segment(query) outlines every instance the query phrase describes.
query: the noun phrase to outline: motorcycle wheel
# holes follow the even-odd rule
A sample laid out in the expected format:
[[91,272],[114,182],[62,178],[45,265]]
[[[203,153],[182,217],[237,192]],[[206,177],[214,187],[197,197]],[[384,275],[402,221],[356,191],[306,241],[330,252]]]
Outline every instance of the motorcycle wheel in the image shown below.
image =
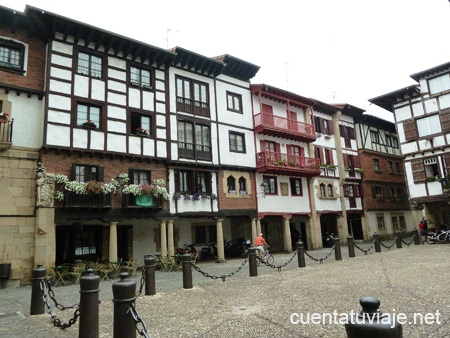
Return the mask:
[[427,243],[432,244],[436,243],[434,242],[436,241],[434,237],[428,236],[426,238]]

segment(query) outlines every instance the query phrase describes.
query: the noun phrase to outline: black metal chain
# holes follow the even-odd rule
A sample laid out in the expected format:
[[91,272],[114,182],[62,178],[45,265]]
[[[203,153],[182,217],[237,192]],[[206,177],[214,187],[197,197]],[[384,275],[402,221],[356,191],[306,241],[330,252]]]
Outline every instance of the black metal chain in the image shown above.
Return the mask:
[[365,253],[366,256],[370,250],[374,247],[375,241],[376,240],[373,240],[371,245],[368,249],[364,249],[360,247],[355,243],[354,242],[354,247],[355,247],[359,250]]
[[383,247],[388,249],[389,250],[395,245],[397,237],[395,237],[393,243],[389,245],[385,245],[382,241],[379,241],[379,242]]
[[335,249],[335,244],[333,244],[333,245],[330,252],[324,257],[322,258],[316,258],[312,256],[305,250],[304,252],[306,256],[315,261],[320,262],[320,264],[323,264],[323,260],[324,261],[328,258],[329,258],[332,253]]
[[138,333],[142,336],[147,338],[151,338],[150,337],[147,332],[147,327],[145,323],[140,316],[135,306],[134,302],[132,302],[129,307],[128,311],[131,315],[135,323],[135,326]]
[[[48,282],[48,280],[44,278],[40,280],[40,288],[43,294],[43,300],[46,307],[46,311],[50,316],[54,326],[59,328],[63,330],[71,326],[76,323],[77,320],[80,315],[80,311],[79,307],[77,307],[72,318],[71,317],[67,323],[62,322],[60,318],[58,318],[50,304],[47,286]],[[66,309],[68,308],[70,307],[66,307]]]
[[142,274],[140,280],[140,287],[138,292],[136,292],[136,297],[140,296],[142,294],[143,286],[144,286],[146,277],[146,273],[148,269],[148,267],[144,267],[143,269],[142,267]]
[[54,291],[53,290],[51,286],[51,283],[49,279],[44,279],[46,280],[46,284],[48,291],[48,295],[52,300],[56,308],[57,308],[62,311],[66,310],[67,309],[73,309],[79,306],[78,304],[74,304],[70,306],[65,306],[58,303],[55,297]]
[[240,271],[247,262],[248,261],[248,257],[247,257],[238,268],[234,271],[230,273],[219,276],[211,275],[206,272],[202,271],[195,263],[191,262],[192,265],[196,271],[200,273],[205,277],[207,277],[213,279],[222,279],[223,282],[225,282],[225,278],[233,276],[235,274]]
[[295,256],[296,256],[298,252],[296,249],[293,254],[286,262],[282,264],[277,266],[273,264],[268,263],[264,258],[261,260],[259,261],[261,262],[265,265],[270,267],[274,269],[276,268],[278,271],[279,272],[280,272],[282,268],[287,266],[290,262],[291,263]]
[[410,242],[408,242],[404,241],[402,237],[401,242],[408,246],[410,246],[414,241],[415,237],[414,233]]

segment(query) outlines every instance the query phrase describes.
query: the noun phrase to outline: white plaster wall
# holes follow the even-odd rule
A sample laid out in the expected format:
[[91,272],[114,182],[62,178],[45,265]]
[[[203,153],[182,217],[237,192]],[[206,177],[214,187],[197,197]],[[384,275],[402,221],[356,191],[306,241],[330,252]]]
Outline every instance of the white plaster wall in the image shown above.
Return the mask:
[[431,98],[433,99],[426,100],[424,101],[426,113],[430,113],[438,111],[438,106],[436,98]]
[[67,70],[55,68],[56,67],[51,67],[50,73],[51,77],[54,77],[70,81],[72,78],[72,72]]
[[132,222],[133,226],[133,258],[140,260],[139,266],[144,266],[144,256],[148,254],[156,254],[156,245],[154,236],[155,232],[160,226],[158,222],[154,220],[148,219],[140,220],[133,219],[129,220],[126,220]]
[[92,99],[102,101],[102,102],[105,101],[105,82],[101,80],[96,79],[92,79],[92,83],[91,96]]
[[158,114],[156,116],[156,124],[157,126],[166,127],[166,117],[162,115]]
[[[220,145],[219,147],[221,164],[254,167],[256,166],[255,153],[254,133],[250,130],[246,130],[237,128],[233,128],[228,126],[223,125],[219,125]],[[232,131],[244,134],[245,142],[246,153],[232,152],[230,151],[229,142],[229,131]]]
[[88,139],[88,130],[84,129],[80,129],[76,128],[77,129],[73,129],[73,133],[74,137],[73,138],[73,146],[77,148],[82,148],[87,149]]
[[107,150],[109,151],[126,153],[126,139],[125,135],[121,135],[109,134],[107,136]]
[[404,143],[406,141],[405,136],[404,130],[403,123],[397,123],[396,126],[398,132],[397,136],[398,134],[399,143]]
[[437,195],[441,195],[442,193],[442,186],[440,182],[436,181],[434,182],[429,182],[427,183],[428,187],[428,191],[430,196]]
[[126,96],[120,94],[109,92],[107,94],[107,99],[109,103],[114,103],[120,105],[126,105]]
[[[108,66],[112,67],[117,68],[123,69],[125,72],[127,63],[125,60],[121,59],[111,56],[109,56],[108,59]],[[109,68],[108,71],[108,75],[109,77],[113,77],[110,72],[114,73],[115,75],[115,70]],[[126,74],[123,72],[119,72],[119,74]],[[124,78],[120,78],[118,79],[125,80],[125,78]]]
[[413,104],[412,105],[413,116],[418,117],[416,116],[420,116],[424,114],[424,110],[422,102],[418,102]]
[[124,81],[126,80],[126,72],[122,71],[119,71],[115,69],[110,69],[109,67],[108,72],[108,77],[110,78],[119,80]]
[[69,97],[59,96],[61,95],[50,94],[49,97],[49,108],[53,108],[58,109],[70,111],[71,109],[71,100]]
[[446,139],[445,135],[441,135],[433,138],[433,143],[434,147],[446,146],[444,145],[446,145],[445,140]]
[[401,150],[402,154],[407,154],[417,152],[418,150],[417,144],[414,142],[415,143],[410,143],[402,144],[401,146]]
[[158,149],[158,154],[155,154],[155,140],[151,139],[145,139],[143,140],[144,144],[144,152],[143,154],[147,156],[154,156],[166,158],[167,154],[165,146],[165,142],[159,141],[157,141]]
[[140,109],[141,105],[140,102],[141,100],[140,91],[134,88],[130,88],[129,90],[128,97],[128,105],[131,107],[138,109]]
[[104,134],[103,132],[95,131],[91,131],[91,138],[90,149],[97,150],[104,150]]
[[439,100],[440,108],[443,109],[450,107],[450,94],[446,94],[439,97]]
[[59,55],[52,54],[51,59],[51,63],[53,64],[71,68],[72,66],[72,59],[70,54],[70,57],[66,57]]
[[166,131],[167,130],[163,129],[158,128],[156,131],[156,137],[159,139],[165,139],[166,137]]
[[61,111],[48,110],[48,121],[53,122],[65,124],[70,125],[71,121],[70,120],[71,116],[70,113],[61,112]]
[[398,122],[409,119],[412,117],[410,106],[408,106],[410,105],[399,108],[397,108],[393,111],[395,112],[396,120]]
[[421,79],[419,80],[420,88],[420,92],[423,93],[428,93],[428,84],[427,79]]
[[107,123],[107,128],[109,132],[111,132],[126,133],[126,123],[113,120],[108,120]]
[[108,106],[108,117],[110,118],[114,118],[119,119],[126,120],[126,109],[115,106]]
[[74,95],[77,96],[85,98],[89,98],[89,78],[85,76],[75,75],[74,82]]
[[[73,53],[73,46],[69,44],[63,43],[56,40],[53,40],[52,43],[52,50],[61,53],[67,54],[71,56]],[[53,57],[61,57],[58,55],[53,55],[52,58],[52,62],[54,62],[53,59]]]
[[[370,238],[372,238],[375,232],[385,234],[393,234],[392,216],[396,216],[403,215],[405,219],[406,229],[402,229],[401,231],[411,232],[416,226],[414,223],[414,218],[413,216],[414,210],[397,210],[393,211],[387,210],[382,210],[378,211],[367,211],[366,215],[368,227],[368,233]],[[378,230],[377,217],[376,219],[377,214],[383,214],[385,225],[386,230],[382,231]],[[409,237],[406,240],[410,241],[413,238]]]
[[57,125],[48,124],[47,127],[47,144],[51,145],[55,145],[69,147],[70,145],[70,127],[56,126]]
[[108,89],[117,91],[125,93],[126,91],[127,86],[123,83],[111,80],[109,80],[108,83]]
[[164,103],[158,102],[156,103],[156,107],[155,111],[159,113],[166,113],[166,104]]
[[57,91],[66,94],[71,94],[71,84],[69,83],[59,81],[55,80],[50,80],[49,89],[52,91]]
[[405,167],[406,181],[408,185],[408,187],[410,194],[410,198],[416,198],[420,197],[427,196],[426,188],[425,183],[421,183],[415,184],[413,180],[411,162],[406,162],[404,163]]
[[[143,105],[143,109],[150,111],[155,111],[155,106],[154,99],[155,101],[155,96],[153,92],[144,91],[142,94],[143,98],[142,97]],[[164,93],[160,93],[162,97],[162,100],[166,99]],[[164,111],[159,111],[162,112],[166,112]]]
[[134,154],[141,154],[141,139],[143,138],[136,136],[131,136],[128,138],[129,148],[129,153]]
[[43,122],[44,118],[43,114],[44,100],[38,100],[35,95],[30,98],[23,94],[18,97],[14,91],[11,91],[8,95],[8,101],[12,102],[10,119],[14,119],[12,138],[12,142],[14,146],[37,148],[41,147],[43,142]]

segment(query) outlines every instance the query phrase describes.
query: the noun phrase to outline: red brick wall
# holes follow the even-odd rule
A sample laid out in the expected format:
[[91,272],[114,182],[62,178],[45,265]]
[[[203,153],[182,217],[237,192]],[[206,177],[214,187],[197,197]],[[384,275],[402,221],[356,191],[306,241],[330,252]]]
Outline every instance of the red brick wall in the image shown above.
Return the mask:
[[[256,197],[252,186],[252,195],[246,195],[243,197],[237,197],[235,198],[227,197],[224,189],[223,180],[223,171],[220,171],[218,177],[218,195],[220,208],[221,210],[234,209],[256,209]],[[255,179],[253,172],[250,175],[250,184],[254,184],[253,183]]]
[[30,38],[28,32],[22,29],[18,29],[15,33],[11,33],[10,28],[0,24],[0,36],[12,38],[28,45],[28,57],[26,61],[27,67],[27,71],[26,76],[20,75],[16,73],[0,70],[0,82],[9,84],[15,86],[38,90],[43,90],[44,88],[46,54],[46,45],[34,35],[30,34]]

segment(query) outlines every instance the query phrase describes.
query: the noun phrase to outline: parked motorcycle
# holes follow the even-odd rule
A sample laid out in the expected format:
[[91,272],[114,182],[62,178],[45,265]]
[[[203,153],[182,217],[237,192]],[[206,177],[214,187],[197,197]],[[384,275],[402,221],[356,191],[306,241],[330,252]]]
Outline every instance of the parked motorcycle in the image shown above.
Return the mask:
[[331,234],[327,232],[323,235],[322,242],[324,247],[332,247],[334,244],[334,235],[332,232]]
[[437,242],[450,242],[450,230],[442,230],[438,233],[429,231],[425,233],[426,240],[429,244],[433,244]]
[[181,255],[187,253],[192,255],[193,254],[197,254],[197,250],[194,245],[195,244],[188,244],[190,245],[184,244],[183,248],[178,248],[176,249],[176,253]]
[[203,247],[201,250],[201,259],[204,260],[217,258],[217,248],[216,243],[210,243],[207,247]]
[[234,243],[231,242],[233,241],[226,241],[226,245],[224,246],[225,256],[228,257],[242,257],[247,255],[248,249],[251,245],[251,240],[246,240],[242,237],[241,237]]

